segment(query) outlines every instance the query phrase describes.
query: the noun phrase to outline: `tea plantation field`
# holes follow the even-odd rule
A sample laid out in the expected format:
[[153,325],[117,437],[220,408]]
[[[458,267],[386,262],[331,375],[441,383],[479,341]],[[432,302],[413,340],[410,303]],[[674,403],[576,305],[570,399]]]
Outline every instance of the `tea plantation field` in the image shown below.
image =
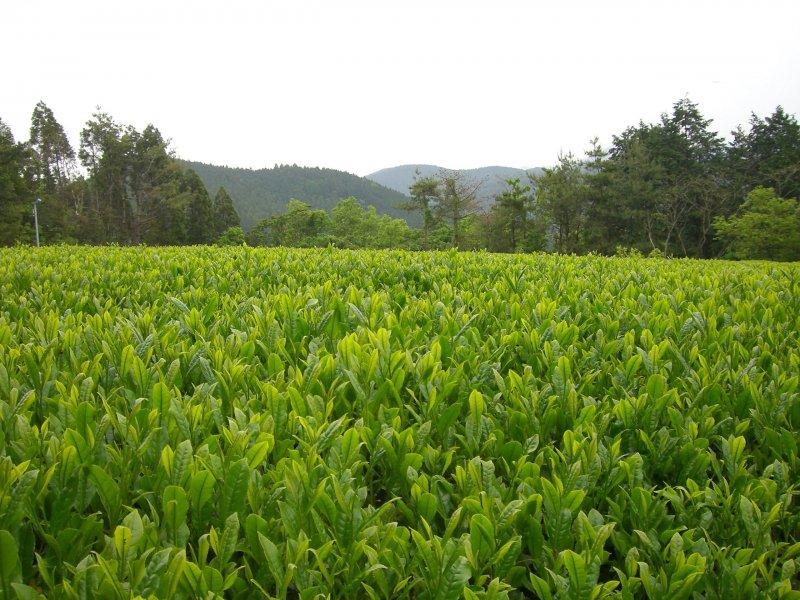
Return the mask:
[[56,248],[0,250],[0,598],[465,598],[648,598],[800,598],[800,461],[800,265],[627,258],[242,248]]

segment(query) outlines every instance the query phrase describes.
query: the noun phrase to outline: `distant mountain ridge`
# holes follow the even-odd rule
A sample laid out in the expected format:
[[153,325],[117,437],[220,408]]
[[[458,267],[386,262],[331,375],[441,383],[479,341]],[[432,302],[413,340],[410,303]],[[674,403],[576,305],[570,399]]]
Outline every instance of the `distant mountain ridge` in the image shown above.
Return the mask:
[[[506,187],[506,179],[518,178],[527,184],[528,180],[528,173],[538,175],[542,173],[542,169],[537,167],[525,169],[501,166],[488,166],[470,169],[455,169],[472,179],[483,181],[478,193],[478,200],[485,209],[491,204],[493,198]],[[365,177],[381,185],[407,195],[409,188],[413,182],[417,171],[424,177],[436,176],[440,171],[448,169],[436,165],[422,164],[408,164],[382,169]]]
[[[277,165],[273,168],[253,169],[222,166],[180,159],[182,166],[195,170],[213,198],[220,187],[224,187],[231,196],[244,228],[248,230],[263,219],[282,212],[290,198],[306,202],[314,208],[331,209],[343,198],[353,196],[366,205],[373,205],[377,212],[405,219],[412,225],[418,225],[419,216],[399,208],[408,198],[408,190],[417,172],[424,176],[436,176],[443,168],[436,165],[420,164],[403,165],[380,170],[364,177],[333,169],[290,165]],[[505,188],[507,179],[518,178],[527,183],[528,173],[541,174],[541,168],[523,169],[500,166],[489,166],[472,169],[459,170],[472,179],[482,181],[478,194],[479,204],[485,209],[490,206],[495,195]]]
[[283,211],[288,201],[293,198],[304,201],[314,208],[329,210],[342,198],[353,196],[364,204],[374,206],[378,213],[403,218],[416,225],[415,216],[397,207],[408,199],[403,193],[387,188],[372,180],[334,169],[280,165],[273,168],[256,169],[236,168],[213,165],[195,161],[181,160],[182,166],[195,170],[213,198],[220,187],[224,187],[230,194],[245,229],[250,229],[261,220]]

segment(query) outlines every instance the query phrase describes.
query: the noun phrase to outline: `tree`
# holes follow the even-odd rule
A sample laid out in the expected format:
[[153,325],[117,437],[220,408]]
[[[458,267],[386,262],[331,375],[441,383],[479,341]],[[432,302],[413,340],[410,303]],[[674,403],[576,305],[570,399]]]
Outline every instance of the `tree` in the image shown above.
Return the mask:
[[214,217],[212,203],[204,184],[193,170],[187,169],[183,175],[181,191],[187,195],[186,204],[186,244],[207,244],[215,239],[214,230]]
[[149,125],[141,132],[130,126],[124,127],[116,123],[108,114],[97,112],[87,124],[81,134],[80,158],[88,173],[89,202],[87,208],[90,240],[96,242],[171,244],[204,244],[216,239],[211,199],[203,183],[192,170],[184,171],[175,160],[167,142],[156,127]]
[[588,190],[581,162],[570,153],[559,155],[558,165],[551,169],[544,169],[544,173],[533,178],[536,188],[535,204],[538,211],[547,218],[550,224],[554,250],[563,253],[574,253],[582,250],[587,218]]
[[708,216],[716,213],[721,196],[714,191],[720,187],[719,176],[724,156],[724,140],[710,128],[712,121],[703,117],[696,104],[685,98],[675,103],[672,114],[662,116],[661,127],[652,130],[661,145],[656,147],[660,150],[659,159],[664,167],[668,182],[665,210],[667,232],[664,253],[669,252],[671,233],[675,234],[683,255],[708,256],[712,219]]
[[708,191],[719,184],[718,177],[724,155],[724,142],[718,134],[710,129],[712,121],[703,117],[696,104],[685,97],[674,104],[672,113],[662,115],[661,123],[648,129],[643,139],[651,156],[661,166],[663,177],[658,206],[660,219],[664,229],[663,253],[668,254],[678,251],[683,255],[707,256],[711,250],[708,246],[711,222],[707,216],[715,211],[718,196]]
[[594,229],[594,246],[607,253],[613,252],[618,245],[644,251],[661,250],[663,225],[662,215],[664,175],[662,166],[654,160],[644,141],[637,135],[621,144],[619,138],[610,153],[610,158],[602,163],[602,171],[589,174],[591,212],[590,216]]
[[240,246],[245,244],[245,234],[243,230],[240,226],[234,226],[227,229],[216,241],[216,245],[221,246]]
[[797,200],[780,198],[772,188],[758,187],[749,193],[738,214],[727,219],[720,217],[716,219],[714,225],[719,239],[729,247],[736,257],[744,259],[763,259],[787,261],[800,259],[800,205]]
[[324,210],[314,210],[306,203],[292,198],[286,205],[286,211],[280,214],[272,216],[259,222],[252,231],[248,233],[247,243],[253,245],[302,247],[324,245],[329,241],[330,219]]
[[9,245],[22,241],[29,241],[31,238],[26,220],[34,196],[31,183],[26,177],[25,170],[30,160],[29,152],[24,145],[16,143],[10,128],[0,119],[0,244]]
[[355,197],[343,198],[331,211],[330,230],[333,242],[339,246],[355,248],[406,248],[415,246],[412,232],[405,220],[394,218],[388,215],[379,215],[374,206],[370,206],[365,209]]
[[102,112],[96,112],[86,124],[80,135],[79,159],[89,174],[88,196],[89,204],[87,208],[93,214],[90,220],[96,224],[98,230],[90,233],[90,240],[97,242],[114,241],[124,243],[131,242],[131,225],[133,217],[133,207],[129,197],[128,179],[129,155],[131,148],[131,136],[125,135],[126,130],[107,114]]
[[439,174],[440,190],[439,201],[436,210],[438,216],[447,222],[451,227],[452,232],[451,243],[454,248],[462,247],[464,241],[461,227],[462,221],[474,215],[478,209],[476,197],[482,182],[478,180],[473,180],[461,172],[444,170]]
[[481,233],[481,246],[492,252],[500,252],[507,253],[512,251],[506,230],[505,216],[497,203],[493,203],[488,211],[478,216],[478,223]]
[[76,162],[75,153],[62,127],[55,118],[53,112],[44,102],[39,101],[34,109],[31,120],[30,137],[29,143],[33,153],[35,167],[34,170],[40,194],[53,194],[63,191],[75,174]]
[[411,200],[401,205],[402,209],[412,212],[419,212],[422,217],[422,247],[426,249],[431,247],[431,232],[436,223],[436,216],[435,212],[440,196],[440,182],[434,177],[421,177],[417,169],[413,183],[409,189]]
[[181,200],[180,200],[183,172],[176,164],[168,147],[168,143],[154,125],[147,125],[141,133],[132,128],[128,128],[125,135],[129,146],[125,168],[126,189],[131,209],[130,234],[132,243],[143,243],[182,244],[186,236],[186,230],[179,215]]
[[746,133],[741,127],[733,132],[733,139],[727,151],[730,184],[735,201],[740,201],[748,191],[759,185],[774,188],[779,197],[800,198],[800,125],[794,116],[786,113],[782,107],[778,105],[773,114],[763,119],[752,113],[750,120],[750,129]]
[[[675,103],[671,114],[663,113],[658,124],[643,124],[629,128],[615,137],[604,167],[610,175],[606,209],[620,208],[620,222],[604,221],[610,231],[625,231],[632,247],[641,248],[644,242],[666,254],[708,256],[712,254],[711,224],[714,216],[723,208],[724,194],[718,193],[723,184],[724,140],[710,128],[711,120],[703,118],[696,104],[685,98]],[[630,235],[636,225],[647,237]],[[605,247],[610,246],[615,234],[605,240]]]
[[371,243],[370,247],[379,248],[393,248],[420,249],[419,242],[418,230],[410,228],[407,222],[403,219],[399,218],[395,218],[385,214],[378,215],[374,206],[370,206],[369,209],[370,218],[376,223],[375,232],[372,237]]
[[47,243],[74,239],[76,216],[80,208],[76,204],[80,198],[72,184],[76,174],[75,153],[63,129],[45,103],[40,101],[35,107],[31,117],[30,138],[28,144],[30,151],[30,174],[36,196],[43,201],[38,207],[41,243]]
[[625,230],[629,229],[630,216],[622,214],[613,193],[613,179],[609,167],[611,163],[607,152],[599,143],[598,139],[591,139],[591,147],[587,152],[584,164],[586,172],[588,221],[590,225],[587,229],[585,237],[587,247],[609,254],[614,251],[624,234]]
[[214,227],[215,237],[218,237],[231,228],[236,227],[241,227],[241,221],[230,196],[224,187],[220,187],[215,196],[213,203]]
[[375,233],[368,211],[364,209],[356,198],[350,197],[341,200],[331,209],[330,226],[330,232],[337,245],[347,247],[370,247],[371,236]]
[[162,169],[157,170],[138,193],[140,199],[141,241],[148,244],[161,245],[178,245],[188,243],[189,233],[188,212],[187,208],[193,197],[192,191],[186,187],[184,170],[176,161],[169,159],[164,164]]
[[532,204],[532,200],[530,195],[531,187],[527,185],[522,185],[519,179],[510,179],[506,182],[508,187],[496,197],[495,202],[499,215],[498,220],[503,232],[507,234],[510,251],[515,252],[527,249],[528,219]]

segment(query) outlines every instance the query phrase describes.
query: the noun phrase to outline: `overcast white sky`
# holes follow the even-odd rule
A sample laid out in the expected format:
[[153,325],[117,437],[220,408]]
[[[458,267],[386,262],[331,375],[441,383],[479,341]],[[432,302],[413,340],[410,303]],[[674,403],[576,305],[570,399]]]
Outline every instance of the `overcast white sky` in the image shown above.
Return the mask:
[[32,106],[43,98],[76,143],[80,129],[98,104],[120,121],[142,127],[152,121],[183,158],[233,166],[260,167],[281,163],[333,167],[364,175],[381,168],[408,163],[431,163],[454,168],[499,165],[528,167],[552,164],[559,151],[583,151],[594,134],[604,141],[639,119],[654,120],[687,93],[724,134],[755,111],[765,116],[778,104],[800,117],[800,1],[730,2],[515,1],[325,1],[217,2],[16,0],[0,6],[0,59],[2,63],[0,114],[18,137],[26,140]]

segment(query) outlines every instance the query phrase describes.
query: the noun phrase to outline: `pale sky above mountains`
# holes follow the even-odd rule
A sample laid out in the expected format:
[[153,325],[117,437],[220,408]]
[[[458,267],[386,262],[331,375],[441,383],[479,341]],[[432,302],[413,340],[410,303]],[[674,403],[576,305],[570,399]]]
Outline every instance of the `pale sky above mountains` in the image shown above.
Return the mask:
[[79,130],[97,105],[120,121],[140,128],[152,121],[171,140],[178,156],[211,163],[256,168],[281,163],[332,167],[363,175],[384,167],[409,163],[430,163],[460,168],[499,164],[517,167],[553,164],[559,151],[582,152],[595,134],[606,144],[613,134],[640,120],[654,121],[678,99],[687,94],[725,135],[754,111],[764,117],[779,104],[800,117],[800,48],[796,34],[800,5],[799,1],[743,2],[639,2],[405,1],[133,2],[32,0],[5,3],[0,11],[3,84],[0,88],[0,116],[25,140],[34,103],[43,98],[77,144]]

